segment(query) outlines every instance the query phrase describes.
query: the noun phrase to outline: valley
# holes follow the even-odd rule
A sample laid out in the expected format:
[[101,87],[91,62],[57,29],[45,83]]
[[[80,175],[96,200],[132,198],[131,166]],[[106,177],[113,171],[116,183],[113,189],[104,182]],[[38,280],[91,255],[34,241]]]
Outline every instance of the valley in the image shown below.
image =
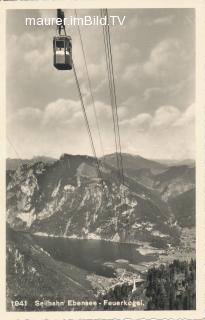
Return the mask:
[[[195,177],[193,164],[170,167],[160,163],[123,153],[126,176],[125,185],[120,184],[118,173],[113,163],[113,155],[106,156],[106,161],[100,163],[103,181],[98,178],[94,158],[87,156],[75,156],[63,154],[59,160],[54,161],[48,160],[25,163],[13,170],[9,167],[7,171],[7,283],[8,302],[24,295],[26,291],[30,302],[27,310],[56,309],[51,306],[42,306],[34,307],[33,302],[39,295],[44,299],[85,299],[98,301],[99,297],[105,296],[116,290],[125,291],[130,298],[134,286],[136,295],[148,303],[145,293],[147,275],[150,269],[168,265],[174,261],[189,261],[195,257]],[[11,163],[15,167],[15,162]]]

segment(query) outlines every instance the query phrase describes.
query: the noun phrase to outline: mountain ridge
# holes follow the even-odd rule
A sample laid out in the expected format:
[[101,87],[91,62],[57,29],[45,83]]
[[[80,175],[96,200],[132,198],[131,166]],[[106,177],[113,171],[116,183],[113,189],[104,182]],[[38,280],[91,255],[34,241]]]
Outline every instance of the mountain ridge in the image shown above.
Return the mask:
[[[98,177],[98,173],[96,165],[96,159],[90,156],[62,154],[59,160],[52,163],[37,162],[24,164],[15,171],[7,170],[7,220],[11,228],[59,236],[94,238],[125,242],[149,241],[163,246],[173,241],[178,232],[177,222],[179,218],[181,228],[183,225],[179,217],[179,213],[171,201],[179,194],[186,194],[183,198],[187,202],[188,191],[195,187],[194,170],[186,166],[176,167],[166,167],[153,173],[153,163],[145,163],[145,168],[133,170],[129,169],[125,170],[125,185],[121,184],[118,170],[105,162],[99,161],[102,179]],[[195,215],[194,205],[189,215]],[[190,218],[191,224],[195,221]],[[144,159],[140,156],[140,162]],[[139,168],[139,164],[135,165]]]
[[156,242],[164,243],[165,238],[171,240],[175,228],[173,226],[174,218],[166,204],[158,197],[157,193],[127,176],[125,178],[126,185],[122,186],[119,179],[118,171],[114,168],[106,164],[100,163],[103,180],[103,182],[98,178],[95,159],[88,156],[74,156],[63,154],[59,160],[51,164],[46,164],[42,162],[23,165],[14,172],[8,172],[7,177],[7,220],[13,228],[29,229],[33,232],[43,232],[63,236],[67,235],[86,236],[93,234],[97,237],[111,240],[116,238],[119,241],[132,241],[144,239],[151,239]]

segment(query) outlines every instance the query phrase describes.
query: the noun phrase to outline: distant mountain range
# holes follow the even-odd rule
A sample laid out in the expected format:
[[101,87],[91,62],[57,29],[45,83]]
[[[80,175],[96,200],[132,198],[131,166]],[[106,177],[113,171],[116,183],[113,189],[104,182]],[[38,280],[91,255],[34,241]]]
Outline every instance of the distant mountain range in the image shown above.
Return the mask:
[[[166,167],[166,165],[162,164],[162,163],[151,160],[146,159],[138,155],[131,155],[126,153],[122,153],[123,165],[125,171],[135,170],[144,169],[149,169],[153,171],[155,171],[156,169],[157,172],[165,169]],[[110,165],[116,167],[116,154],[109,154],[104,157],[105,162]]]
[[162,164],[165,164],[167,166],[174,166],[185,165],[194,167],[195,165],[195,160],[193,159],[176,160],[162,159],[156,159],[153,161],[156,161]]
[[179,227],[194,227],[195,207],[195,168],[186,165],[170,167],[158,162],[127,154],[122,154],[125,176],[125,187],[120,184],[119,175],[116,169],[115,155],[106,155],[104,161],[100,160],[100,167],[104,183],[98,178],[95,159],[89,156],[63,154],[59,160],[47,158],[34,159],[23,164],[14,170],[15,165],[11,166],[12,160],[8,159],[7,182],[7,220],[12,229],[22,230],[60,236],[106,239],[117,241],[135,242],[140,241],[149,241],[156,246],[165,246],[169,243],[174,243],[178,241]]
[[[142,157],[138,155],[133,155],[125,153],[122,153],[123,163],[123,164],[127,169],[131,169],[135,170],[140,169],[144,169],[148,168],[154,170],[160,170],[166,168],[170,166],[179,166],[186,165],[192,167],[196,166],[195,165],[195,161],[192,159],[177,160],[159,159],[156,160],[152,159],[150,160]],[[43,156],[35,156],[34,158],[28,159],[7,158],[6,162],[7,168],[7,170],[16,170],[20,164],[33,164],[41,161],[45,163],[53,163],[59,159]],[[109,154],[104,157],[106,163],[112,166],[116,167],[116,155],[114,152],[113,154]]]
[[57,160],[56,159],[49,157],[41,156],[37,156],[30,159],[21,159],[7,158],[6,163],[7,170],[15,170],[22,164],[33,164],[39,162],[49,163],[53,163]]

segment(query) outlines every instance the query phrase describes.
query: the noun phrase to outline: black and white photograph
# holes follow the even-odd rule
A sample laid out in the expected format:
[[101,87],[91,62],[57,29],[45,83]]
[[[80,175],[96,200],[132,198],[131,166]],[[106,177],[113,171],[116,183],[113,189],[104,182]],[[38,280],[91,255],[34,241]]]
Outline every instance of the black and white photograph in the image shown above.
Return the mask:
[[22,8],[6,10],[6,51],[6,211],[5,215],[6,241],[6,312],[22,312],[107,311],[134,311],[138,312],[165,311],[197,311],[197,269],[196,222],[201,213],[197,211],[196,172],[197,143],[196,104],[196,34],[197,16],[195,7],[178,7],[102,8],[59,8],[56,3],[53,9]]

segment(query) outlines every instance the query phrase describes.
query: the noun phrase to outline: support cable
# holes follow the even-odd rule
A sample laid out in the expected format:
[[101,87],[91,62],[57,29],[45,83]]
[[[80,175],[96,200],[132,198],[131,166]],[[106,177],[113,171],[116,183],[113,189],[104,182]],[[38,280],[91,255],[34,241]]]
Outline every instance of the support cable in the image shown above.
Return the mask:
[[96,166],[98,173],[98,175],[101,180],[102,186],[104,190],[104,188],[102,175],[101,173],[99,161],[97,157],[95,148],[92,136],[87,115],[85,108],[79,82],[78,79],[74,63],[73,61],[73,69],[76,82],[77,87],[80,100],[82,108],[84,118],[86,126],[87,131],[89,136],[90,143],[93,155],[96,161]]
[[[119,156],[120,166],[122,178],[122,183],[124,186],[125,181],[124,176],[123,164],[122,155],[121,141],[120,134],[119,123],[118,110],[116,94],[115,84],[114,71],[113,66],[113,62],[111,46],[110,34],[109,25],[107,25],[108,42],[108,46],[110,54],[111,64],[111,71],[112,83],[113,91],[114,103],[114,107],[116,122],[117,132],[119,151]],[[106,8],[106,14],[108,20],[108,12]]]
[[[105,26],[103,26],[103,37],[105,49],[106,64],[108,77],[108,82],[110,99],[112,111],[112,119],[113,123],[114,139],[115,147],[116,161],[117,169],[120,175],[120,164],[118,154],[118,147],[117,138],[116,127],[115,114],[113,108],[114,101],[113,94],[111,78],[110,63],[108,48],[106,32]],[[101,10],[101,17],[103,17],[103,10]]]
[[[102,139],[100,131],[100,127],[97,115],[93,92],[90,78],[88,70],[87,62],[86,57],[85,51],[80,28],[79,25],[77,26],[78,30],[79,36],[82,49],[83,56],[84,58],[85,66],[88,82],[90,92],[93,108],[95,118],[98,134],[100,145],[102,156],[104,162],[104,157],[105,155],[103,146]],[[75,14],[76,18],[78,17],[76,8],[75,10]]]
[[[115,140],[116,152],[117,164],[121,177],[121,181],[124,186],[125,183],[123,165],[122,154],[121,149],[121,143],[119,125],[119,120],[117,106],[117,102],[115,84],[112,53],[111,46],[110,34],[109,25],[105,25],[107,26],[103,26],[103,34],[105,46],[106,58],[108,74],[109,85],[111,101],[114,128]],[[107,9],[101,9],[101,16],[106,16],[108,22],[108,13]]]

